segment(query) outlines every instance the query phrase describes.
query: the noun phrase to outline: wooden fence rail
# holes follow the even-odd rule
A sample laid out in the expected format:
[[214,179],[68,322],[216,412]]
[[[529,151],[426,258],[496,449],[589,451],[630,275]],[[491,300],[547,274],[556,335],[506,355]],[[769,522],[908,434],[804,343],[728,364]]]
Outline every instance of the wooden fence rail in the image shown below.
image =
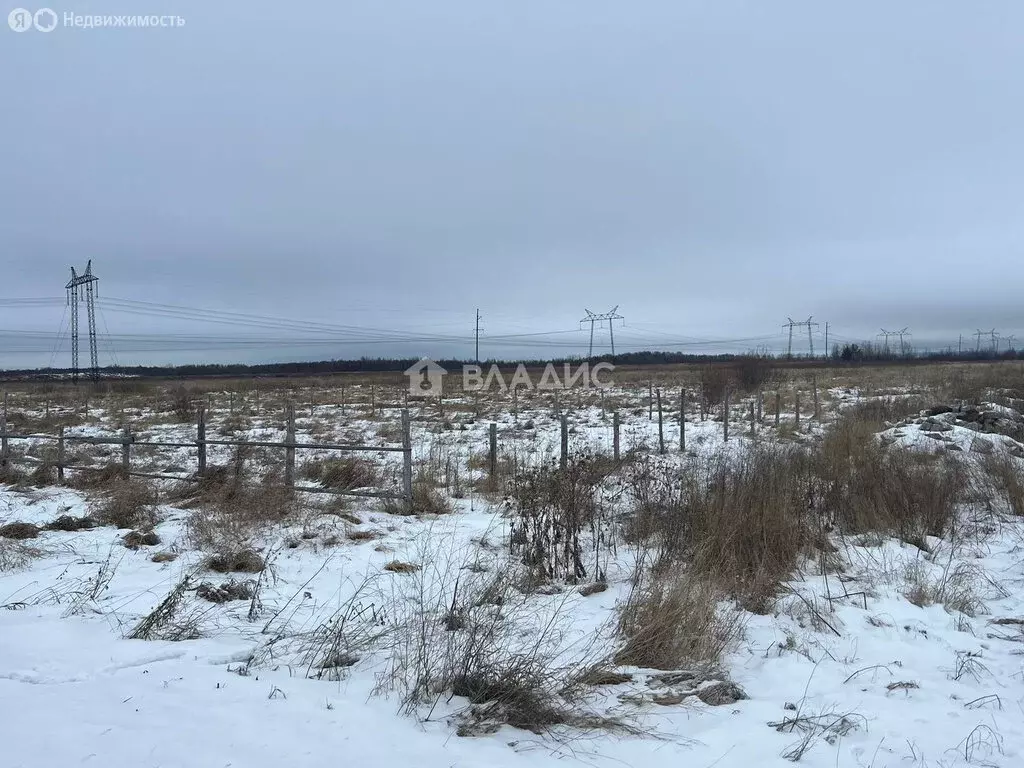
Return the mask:
[[[12,433],[7,431],[6,419],[0,417],[0,468],[5,468],[14,463],[43,464],[43,460],[26,457],[12,457],[10,443],[17,440],[54,441],[58,447],[57,461],[53,466],[57,469],[58,480],[63,480],[65,471],[98,471],[106,468],[67,464],[66,443],[121,446],[121,470],[130,476],[200,482],[207,473],[207,446],[261,447],[285,449],[285,486],[296,491],[368,498],[397,499],[405,502],[411,512],[412,506],[413,488],[411,424],[407,409],[402,409],[402,446],[377,446],[342,443],[301,443],[295,438],[294,409],[289,409],[285,441],[256,441],[206,438],[205,410],[200,408],[196,425],[196,440],[187,442],[139,440],[127,429],[121,436],[82,436],[65,434],[62,426],[58,435]],[[400,491],[354,491],[299,485],[295,485],[296,453],[300,450],[328,450],[346,452],[400,452],[403,456],[402,487]],[[186,476],[137,471],[131,469],[131,452],[133,447],[176,448],[193,448],[197,450],[197,473],[192,476]]]

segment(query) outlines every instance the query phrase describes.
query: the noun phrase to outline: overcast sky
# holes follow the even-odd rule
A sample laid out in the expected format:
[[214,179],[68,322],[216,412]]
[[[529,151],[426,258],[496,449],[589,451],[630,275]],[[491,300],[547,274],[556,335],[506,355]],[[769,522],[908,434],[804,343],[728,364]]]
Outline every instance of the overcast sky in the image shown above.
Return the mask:
[[[62,297],[70,266],[92,258],[101,282],[101,333],[112,333],[120,362],[293,359],[398,354],[472,354],[472,346],[435,337],[470,337],[477,306],[484,314],[481,356],[586,351],[586,332],[574,332],[585,311],[618,307],[626,326],[614,329],[620,350],[700,340],[737,340],[720,348],[786,347],[780,323],[813,315],[839,339],[873,338],[880,328],[909,327],[917,344],[949,344],[980,327],[1024,335],[1020,309],[1024,264],[1024,5],[1017,0],[860,2],[805,0],[315,0],[298,4],[199,0],[81,0],[57,14],[175,14],[187,22],[177,28],[0,31],[0,146],[0,238],[4,268],[0,314],[2,367],[50,362],[62,319],[62,304],[10,306],[12,298]],[[403,332],[421,340],[352,344],[352,334],[305,333],[127,313],[107,297]],[[251,346],[212,350],[171,335],[250,338]],[[526,345],[489,336],[552,331]],[[289,335],[321,343],[285,346],[265,340]]]

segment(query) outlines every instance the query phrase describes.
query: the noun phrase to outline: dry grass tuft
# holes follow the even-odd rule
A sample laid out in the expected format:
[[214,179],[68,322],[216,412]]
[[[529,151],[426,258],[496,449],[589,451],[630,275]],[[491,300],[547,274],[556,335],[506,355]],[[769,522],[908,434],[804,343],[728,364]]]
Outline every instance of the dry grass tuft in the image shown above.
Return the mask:
[[404,499],[387,499],[383,501],[383,511],[396,515],[437,515],[450,514],[454,509],[448,498],[430,484],[426,482],[413,482],[413,492],[412,507],[410,511]]
[[71,477],[67,484],[72,487],[81,490],[102,490],[129,481],[128,477],[120,464],[110,464],[101,468],[78,471]]
[[207,569],[222,573],[240,572],[245,573],[258,573],[263,571],[266,566],[265,559],[252,549],[243,549],[232,552],[222,552],[211,556],[204,562]]
[[91,517],[87,516],[77,517],[69,515],[62,515],[52,521],[45,526],[46,530],[51,531],[74,532],[85,530],[89,530],[97,526],[97,521]]
[[94,516],[101,524],[114,526],[121,529],[136,529],[149,530],[158,522],[154,506],[157,502],[156,492],[147,484],[134,480],[119,480],[112,485],[104,498],[99,502],[94,504]]
[[616,657],[617,663],[642,667],[671,670],[694,664],[716,664],[724,652],[740,637],[742,629],[738,611],[719,607],[722,592],[710,582],[676,572],[659,575],[647,574],[635,588],[619,610],[619,631],[626,641]]
[[375,466],[368,460],[357,457],[343,457],[310,461],[303,465],[300,472],[305,479],[318,482],[325,487],[340,490],[349,490],[373,487],[379,484],[380,476]]
[[161,542],[160,537],[153,531],[142,532],[134,530],[122,537],[122,542],[125,547],[129,549],[136,550],[144,546],[158,546]]
[[17,521],[0,526],[0,538],[15,540],[20,540],[33,539],[38,537],[41,529],[34,524]]
[[1024,478],[1018,460],[1004,454],[994,454],[982,457],[981,468],[985,475],[991,483],[994,491],[1005,499],[1007,508],[1011,514],[1019,517],[1024,516]]
[[384,570],[396,573],[412,573],[421,570],[421,566],[415,564],[394,560],[384,565]]
[[815,455],[815,499],[826,523],[834,524],[845,533],[853,534],[883,532],[895,535],[910,543],[922,546],[926,536],[943,537],[952,530],[956,520],[956,506],[961,499],[966,483],[962,464],[953,455],[940,458],[897,447],[884,448],[875,441],[862,422],[844,420],[831,432]]
[[232,601],[251,600],[255,593],[255,585],[251,582],[238,582],[231,580],[218,586],[208,582],[202,582],[196,589],[196,597],[217,604],[221,604]]

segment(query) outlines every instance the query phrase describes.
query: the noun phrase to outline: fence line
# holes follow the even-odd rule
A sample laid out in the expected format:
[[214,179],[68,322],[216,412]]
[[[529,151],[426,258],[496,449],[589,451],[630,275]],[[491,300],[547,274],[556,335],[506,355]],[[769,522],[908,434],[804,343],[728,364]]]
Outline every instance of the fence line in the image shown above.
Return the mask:
[[[330,443],[308,443],[296,441],[295,434],[294,409],[288,409],[285,441],[257,441],[214,439],[206,438],[205,409],[200,408],[197,417],[195,441],[187,442],[139,440],[127,429],[121,436],[102,437],[65,435],[62,426],[58,435],[11,433],[7,431],[6,414],[0,412],[0,469],[14,463],[41,464],[46,462],[28,456],[15,458],[11,456],[10,443],[16,440],[34,440],[53,441],[58,444],[58,457],[55,466],[59,480],[63,480],[65,470],[82,471],[100,471],[106,468],[70,465],[66,463],[65,444],[71,442],[98,445],[122,445],[121,460],[122,471],[129,476],[199,482],[207,475],[206,454],[207,446],[263,447],[285,449],[285,487],[298,491],[367,498],[396,499],[404,501],[411,512],[413,492],[411,425],[408,410],[402,409],[402,447]],[[399,452],[403,454],[402,488],[400,492],[382,491],[355,491],[295,485],[296,454],[298,450],[329,450],[347,452]],[[135,471],[131,470],[131,451],[133,447],[178,448],[197,448],[197,473],[192,476],[185,476]]]

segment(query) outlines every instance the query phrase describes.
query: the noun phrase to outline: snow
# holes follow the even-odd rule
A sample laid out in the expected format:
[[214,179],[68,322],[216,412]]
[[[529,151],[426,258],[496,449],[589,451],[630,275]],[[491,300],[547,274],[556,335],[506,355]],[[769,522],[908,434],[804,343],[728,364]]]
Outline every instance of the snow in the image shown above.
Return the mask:
[[[458,501],[455,514],[433,519],[393,517],[368,506],[353,509],[379,539],[328,545],[326,531],[308,539],[284,530],[299,542],[295,549],[268,542],[264,551],[271,563],[258,618],[250,621],[247,601],[214,606],[189,599],[205,637],[176,643],[123,639],[139,619],[149,613],[187,573],[218,583],[227,577],[202,571],[203,554],[188,549],[182,509],[162,505],[159,550],[178,554],[172,562],[152,562],[153,549],[128,550],[119,543],[124,532],[105,527],[76,532],[47,531],[26,543],[43,550],[26,568],[0,573],[0,763],[3,768],[49,768],[88,764],[110,768],[249,768],[338,765],[510,768],[575,764],[642,768],[785,766],[799,753],[799,763],[824,768],[1024,765],[1024,626],[999,621],[1024,619],[1024,523],[1017,519],[990,520],[973,537],[955,543],[930,540],[931,553],[890,539],[851,536],[836,541],[846,568],[826,576],[808,562],[787,586],[788,593],[771,615],[745,614],[745,635],[721,666],[750,698],[713,707],[692,696],[670,707],[652,703],[652,670],[631,670],[633,681],[595,691],[593,706],[602,713],[619,715],[642,733],[559,731],[543,737],[507,727],[486,736],[458,738],[452,720],[460,701],[441,702],[426,721],[401,714],[396,694],[380,693],[386,662],[368,654],[339,681],[313,680],[287,641],[267,654],[268,637],[310,631],[364,589],[367,606],[411,590],[414,577],[383,570],[394,559],[421,564],[432,575],[446,570],[437,553],[449,552],[454,564],[486,537],[499,545],[508,531],[498,508],[474,496]],[[573,616],[566,641],[570,645],[600,636],[626,593],[631,556],[624,550],[609,573],[610,589],[586,598],[572,591],[537,597],[530,606],[537,620],[557,610]],[[59,487],[27,492],[0,487],[0,524],[16,520],[42,525],[63,514],[86,515],[90,501],[79,492]],[[520,417],[537,421],[531,436],[504,419],[498,429],[532,458],[557,452],[557,419],[538,411]],[[431,448],[444,441],[462,457],[486,444],[486,423],[478,419],[464,431],[436,434],[416,423],[417,460],[429,460]],[[577,448],[610,443],[610,427],[597,408],[575,413],[573,441]],[[688,423],[688,450],[703,457],[723,451],[720,422]],[[974,591],[956,604],[974,616],[936,604],[914,605],[907,596],[914,587],[936,592]],[[622,447],[657,444],[657,430],[644,415],[624,422]],[[889,430],[888,437],[919,447],[935,443],[915,426]],[[189,439],[190,425],[150,426],[150,439]],[[257,423],[243,433],[256,440],[282,437],[279,426]],[[956,426],[944,435],[968,452],[977,433]],[[743,450],[745,426],[735,424],[729,451]],[[381,425],[348,421],[345,430],[373,434]],[[189,461],[185,450],[160,454],[162,464]],[[809,717],[832,728],[828,732],[800,730]],[[677,448],[678,427],[666,420],[666,439]],[[109,434],[112,430],[84,427],[80,433]],[[312,424],[300,418],[300,434]],[[227,461],[227,450],[210,460]]]

